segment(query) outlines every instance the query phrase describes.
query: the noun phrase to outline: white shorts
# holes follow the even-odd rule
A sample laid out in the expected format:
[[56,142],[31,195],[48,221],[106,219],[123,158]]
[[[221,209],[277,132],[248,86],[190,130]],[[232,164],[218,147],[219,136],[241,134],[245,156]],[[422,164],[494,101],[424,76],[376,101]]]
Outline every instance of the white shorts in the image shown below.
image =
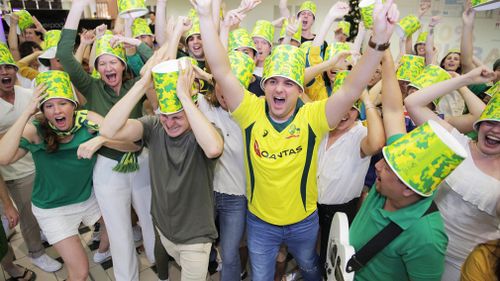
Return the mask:
[[44,209],[36,207],[32,203],[32,211],[37,220],[40,227],[47,239],[48,243],[52,244],[52,245],[69,237],[79,234],[78,230],[81,223],[90,226],[94,224],[101,217],[101,213],[93,191],[90,197],[86,201],[56,208]]

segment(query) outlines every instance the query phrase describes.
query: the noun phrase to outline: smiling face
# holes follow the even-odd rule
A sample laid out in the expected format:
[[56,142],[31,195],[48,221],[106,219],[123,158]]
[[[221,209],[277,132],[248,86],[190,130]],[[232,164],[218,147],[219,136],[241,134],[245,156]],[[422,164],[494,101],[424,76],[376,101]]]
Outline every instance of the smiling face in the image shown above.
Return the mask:
[[295,82],[287,78],[276,76],[267,79],[264,84],[264,89],[266,101],[269,107],[269,115],[274,121],[281,122],[287,121],[293,113],[295,109],[299,96],[302,90]]
[[197,60],[203,60],[204,58],[203,43],[200,34],[195,34],[190,36],[187,40],[188,50],[190,55]]
[[454,71],[456,72],[460,67],[461,66],[460,61],[460,54],[456,53],[449,53],[443,60],[441,64],[441,67],[448,71]]
[[191,129],[184,110],[176,113],[167,115],[165,114],[160,114],[159,118],[162,125],[168,136],[174,138],[179,136]]
[[3,64],[5,65],[0,65],[0,92],[1,94],[10,93],[15,90],[14,89],[14,85],[15,85],[17,79],[16,75],[17,71],[15,66],[11,65]]
[[136,37],[136,39],[138,39],[152,49],[154,48],[154,37],[150,35],[141,35]]
[[258,37],[253,37],[253,40],[257,50],[256,59],[257,62],[264,62],[265,58],[270,55],[271,51],[271,45],[265,39]]
[[298,16],[299,21],[302,23],[302,32],[311,30],[313,23],[314,25],[315,18],[312,12],[307,10],[303,10],[305,11],[301,11]]
[[500,156],[500,122],[496,121],[483,121],[479,123],[477,147],[483,154],[491,156]]
[[102,79],[106,84],[112,88],[116,88],[121,86],[122,81],[123,77],[123,73],[125,69],[124,63],[119,59],[115,56],[107,54],[102,54],[97,60],[97,70],[100,74]]
[[66,131],[70,130],[73,126],[74,117],[75,105],[74,103],[66,99],[60,98],[53,98],[46,101],[42,104],[42,111],[44,115],[50,123],[60,131]]

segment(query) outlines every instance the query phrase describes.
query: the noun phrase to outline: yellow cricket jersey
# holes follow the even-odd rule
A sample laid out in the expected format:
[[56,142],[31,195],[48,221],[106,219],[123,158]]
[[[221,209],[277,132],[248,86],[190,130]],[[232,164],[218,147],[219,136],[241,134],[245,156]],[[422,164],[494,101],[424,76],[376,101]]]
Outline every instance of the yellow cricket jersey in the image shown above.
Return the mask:
[[329,130],[326,114],[326,100],[304,104],[298,111],[289,125],[280,132],[275,129],[266,114],[266,101],[246,91],[242,102],[232,115],[242,129],[244,143],[247,180],[247,194],[249,211],[266,222],[276,225],[287,225],[299,222],[315,211],[317,207],[317,186],[316,181],[317,159],[317,150],[322,138]]

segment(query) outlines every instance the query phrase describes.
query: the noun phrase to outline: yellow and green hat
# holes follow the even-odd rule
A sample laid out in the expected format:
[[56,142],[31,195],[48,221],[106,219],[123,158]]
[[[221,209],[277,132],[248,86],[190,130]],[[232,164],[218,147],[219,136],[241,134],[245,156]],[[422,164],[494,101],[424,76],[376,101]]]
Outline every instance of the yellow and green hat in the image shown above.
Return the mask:
[[361,20],[362,20],[366,29],[371,29],[373,26],[373,12],[374,8],[375,0],[362,0],[359,4]]
[[340,21],[337,26],[337,30],[341,29],[343,34],[347,36],[351,35],[350,34],[350,30],[351,26],[350,22],[346,21]]
[[499,8],[500,8],[500,1],[496,0],[472,0],[472,5],[475,11],[482,11],[493,10]]
[[136,38],[140,36],[145,35],[153,36],[153,34],[145,18],[136,18],[133,23],[132,26],[132,37]]
[[230,51],[228,54],[229,59],[232,72],[238,79],[244,88],[248,88],[253,78],[253,71],[255,66],[255,62],[246,54],[242,52],[236,51]]
[[398,35],[402,38],[411,36],[411,35],[419,29],[420,29],[421,25],[421,24],[417,16],[413,15],[409,15],[401,19],[397,25],[395,30]]
[[314,17],[316,14],[317,8],[315,3],[311,1],[304,1],[301,5],[297,13],[297,18],[301,12],[304,11],[310,11],[313,15]]
[[[178,64],[180,60],[182,64],[193,63],[192,61],[184,57],[176,60],[169,60],[161,63],[152,68],[152,72],[154,87],[157,95],[159,106],[159,110],[161,114],[165,114],[167,115],[179,112],[183,110],[182,104],[181,103],[177,96],[177,84],[179,72]],[[195,103],[198,98],[198,94],[194,94],[192,98]],[[195,89],[195,85],[193,82],[193,89]]]
[[349,43],[343,42],[335,42],[335,43],[328,45],[328,46],[325,52],[325,56],[324,60],[326,61],[330,59],[340,52],[343,51],[350,51],[351,49]]
[[121,60],[125,65],[126,66],[127,65],[126,61],[125,50],[122,44],[121,43],[117,45],[113,48],[112,46],[111,48],[110,42],[113,36],[111,35],[103,35],[101,38],[97,39],[95,53],[95,68],[97,68],[97,64],[98,58],[102,55],[106,54],[114,56]]
[[428,37],[428,33],[426,30],[425,32],[421,32],[418,36],[417,40],[415,44],[424,44],[426,43],[427,35]]
[[313,41],[307,41],[303,42],[300,46],[300,48],[304,50],[304,52],[306,52],[307,54],[307,52],[312,45]]
[[418,77],[417,77],[408,85],[418,89],[422,89],[446,80],[451,79],[451,75],[445,70],[439,66],[430,64],[425,67],[424,68]]
[[467,153],[464,147],[443,127],[433,120],[429,120],[409,133],[403,136],[391,144],[383,148],[383,155],[387,163],[402,182],[416,193],[422,196],[427,197],[431,196],[438,187],[441,182],[467,157]]
[[200,34],[200,25],[199,18],[195,10],[191,9],[188,16],[192,23],[192,27],[185,33],[185,43],[187,44],[189,37],[196,34]]
[[422,72],[425,66],[425,58],[420,56],[406,54],[401,57],[400,64],[396,74],[398,80],[406,81],[410,82],[415,80]]
[[265,59],[262,79],[261,82],[261,88],[264,89],[264,85],[267,80],[272,77],[283,77],[293,81],[304,91],[303,83],[304,85],[305,65],[305,52],[300,48],[287,44],[277,46],[273,49],[271,54]]
[[136,18],[140,17],[146,14],[148,14],[149,10],[147,9],[145,4],[145,0],[118,0],[118,6],[119,16],[122,18],[130,18],[128,17]]
[[[301,25],[302,27],[302,23],[299,23],[299,26],[297,32],[294,34],[293,35],[291,39],[294,40],[300,44],[301,42],[301,38],[302,30]],[[286,34],[286,29],[288,25],[289,24],[287,19],[285,19],[283,23],[282,27],[280,31],[280,35],[279,39],[281,39],[285,38]]]
[[478,120],[474,122],[473,126],[474,130],[478,131],[479,129],[479,123],[483,121],[493,121],[500,122],[500,94],[496,93],[498,94],[493,95],[480,116]]
[[255,24],[252,31],[251,36],[252,38],[255,37],[263,38],[265,40],[272,46],[273,44],[275,28],[271,22],[266,20],[258,20]]
[[[19,34],[27,28],[33,25],[34,23],[32,17],[32,16],[28,11],[24,10],[19,10],[21,11],[15,11],[14,14],[15,14],[19,17],[17,29],[17,34]],[[5,16],[6,22],[10,27],[10,15]]]
[[15,67],[17,72],[18,69],[18,66],[17,66],[15,61],[9,49],[5,44],[1,43],[0,44],[0,65],[11,65]]
[[500,94],[500,81],[497,81],[495,84],[486,91],[485,90],[485,94],[489,95],[491,97],[495,96]]
[[247,30],[243,28],[239,28],[234,30],[229,33],[228,42],[228,50],[235,50],[239,48],[245,47],[253,49],[256,54],[257,51],[255,45]]
[[336,74],[332,88],[332,95],[338,91],[344,83],[345,82],[345,78],[349,75],[350,71],[346,70],[342,70],[344,71],[338,71]]
[[56,70],[50,70],[45,72],[41,72],[36,76],[35,81],[35,85],[44,84],[48,87],[43,94],[47,95],[40,103],[40,108],[45,101],[56,98],[60,98],[68,100],[72,102],[77,107],[78,103],[75,92],[71,83],[69,75],[65,72]]
[[56,57],[57,47],[58,44],[61,36],[61,31],[59,30],[50,30],[45,33],[44,38],[44,42],[42,43],[42,47],[44,51],[38,58],[38,61],[42,64],[46,66],[50,66],[50,59],[52,59]]

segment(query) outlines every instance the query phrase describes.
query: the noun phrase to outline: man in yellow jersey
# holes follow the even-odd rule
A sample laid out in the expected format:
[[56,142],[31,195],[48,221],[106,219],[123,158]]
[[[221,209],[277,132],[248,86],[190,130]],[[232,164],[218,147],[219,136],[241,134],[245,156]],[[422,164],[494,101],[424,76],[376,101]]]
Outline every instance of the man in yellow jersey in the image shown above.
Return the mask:
[[247,194],[249,210],[247,218],[247,231],[253,281],[270,280],[274,274],[274,266],[280,244],[286,244],[290,253],[294,256],[301,270],[304,280],[321,280],[321,273],[315,248],[318,229],[316,172],[317,148],[323,136],[337,125],[361,94],[379,63],[384,50],[388,48],[394,25],[400,15],[392,0],[386,1],[385,5],[378,0],[374,12],[373,36],[370,40],[370,46],[346,80],[342,88],[329,98],[322,101],[304,104],[298,98],[303,92],[305,56],[303,51],[295,47],[285,45],[277,46],[266,60],[261,85],[265,93],[265,99],[261,99],[251,94],[240,85],[238,80],[232,73],[226,53],[219,40],[214,40],[218,35],[211,14],[211,0],[190,0],[199,15],[202,39],[212,44],[204,44],[205,56],[217,83],[221,88],[228,107],[243,133],[247,179]]

